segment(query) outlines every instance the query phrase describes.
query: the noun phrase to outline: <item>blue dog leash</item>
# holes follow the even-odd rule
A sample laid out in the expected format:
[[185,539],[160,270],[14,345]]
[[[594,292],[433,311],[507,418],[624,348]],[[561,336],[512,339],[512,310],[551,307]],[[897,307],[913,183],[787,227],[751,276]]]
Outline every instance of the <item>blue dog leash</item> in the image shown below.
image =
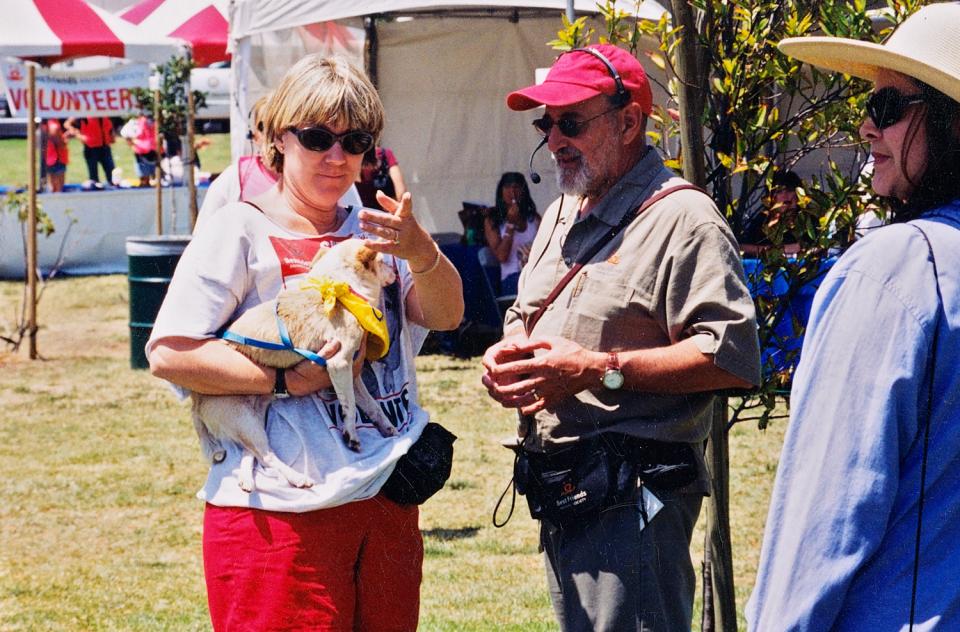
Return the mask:
[[291,351],[324,368],[327,363],[325,359],[315,352],[308,349],[300,348],[294,346],[289,336],[288,330],[278,312],[275,312],[276,320],[281,343],[277,343],[246,337],[226,329],[220,336],[222,339],[239,344],[251,346],[269,350],[282,351]]

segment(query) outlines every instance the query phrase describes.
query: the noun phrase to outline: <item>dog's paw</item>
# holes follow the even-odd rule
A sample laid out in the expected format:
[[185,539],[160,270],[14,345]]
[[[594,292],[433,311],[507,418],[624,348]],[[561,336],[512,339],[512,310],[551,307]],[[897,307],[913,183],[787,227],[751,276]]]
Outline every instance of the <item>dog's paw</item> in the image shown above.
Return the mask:
[[315,485],[315,481],[309,476],[297,473],[296,475],[292,475],[288,477],[288,482],[293,486],[299,488],[309,488]]
[[400,432],[392,425],[388,424],[384,426],[378,426],[381,436],[390,437],[397,436]]
[[358,437],[354,434],[344,430],[343,434],[345,442],[348,448],[352,451],[359,452],[361,445]]
[[247,477],[242,475],[238,477],[238,486],[245,492],[250,493],[254,491],[255,485],[252,477]]

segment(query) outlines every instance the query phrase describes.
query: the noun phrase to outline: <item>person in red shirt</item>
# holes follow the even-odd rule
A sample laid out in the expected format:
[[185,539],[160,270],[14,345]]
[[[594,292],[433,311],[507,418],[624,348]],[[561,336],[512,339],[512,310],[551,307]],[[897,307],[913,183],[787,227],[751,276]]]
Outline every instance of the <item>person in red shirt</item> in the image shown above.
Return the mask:
[[159,159],[156,135],[156,125],[152,117],[142,113],[137,117],[129,120],[121,129],[120,133],[126,140],[128,144],[133,149],[136,161],[136,170],[140,180],[139,186],[145,187],[150,185],[150,177],[155,173],[156,165]]
[[104,182],[109,184],[115,166],[111,146],[115,139],[114,127],[110,119],[106,117],[89,117],[91,118],[69,119],[65,126],[80,138],[84,146],[83,154],[87,166],[89,179],[95,184],[99,182],[98,173],[98,166],[102,166],[104,173]]
[[47,140],[44,159],[50,192],[59,192],[63,191],[65,180],[65,174],[69,160],[67,141],[73,134],[69,130],[65,131],[59,119],[50,119],[45,121]]

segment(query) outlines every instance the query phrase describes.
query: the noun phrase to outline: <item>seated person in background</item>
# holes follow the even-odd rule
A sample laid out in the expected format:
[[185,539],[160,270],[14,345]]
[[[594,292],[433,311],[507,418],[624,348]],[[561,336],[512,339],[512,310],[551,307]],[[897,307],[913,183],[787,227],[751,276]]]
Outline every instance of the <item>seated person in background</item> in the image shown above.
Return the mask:
[[496,206],[489,210],[484,221],[484,232],[487,243],[500,263],[502,295],[515,295],[521,268],[526,263],[532,243],[539,227],[540,219],[535,204],[530,195],[529,187],[523,174],[516,172],[505,172],[498,182],[496,193]]
[[376,196],[376,191],[382,191],[389,197],[399,200],[407,189],[398,162],[393,152],[388,148],[378,146],[364,154],[360,175],[356,187],[364,207],[383,210]]
[[[803,187],[802,180],[794,171],[778,171],[773,175],[770,191],[766,200],[767,208],[759,214],[745,232],[741,245],[741,251],[747,255],[756,255],[772,246],[770,237],[777,229],[779,224],[785,222],[792,225],[799,212],[799,197],[796,189]],[[792,255],[799,252],[800,246],[796,243],[783,243],[784,254]]]

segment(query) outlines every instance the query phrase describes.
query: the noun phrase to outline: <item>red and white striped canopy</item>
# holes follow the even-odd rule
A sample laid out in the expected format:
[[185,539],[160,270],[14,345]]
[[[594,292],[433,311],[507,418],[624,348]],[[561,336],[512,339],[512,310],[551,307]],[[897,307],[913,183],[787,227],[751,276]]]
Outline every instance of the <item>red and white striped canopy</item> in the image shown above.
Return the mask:
[[99,55],[126,58],[138,61],[161,63],[182,52],[183,44],[164,35],[152,35],[97,7],[90,5],[84,0],[4,0],[0,6],[0,55],[36,61],[45,64],[76,57]]
[[143,0],[120,14],[122,18],[150,32],[161,33],[170,37],[185,40],[191,44],[194,62],[199,66],[204,66],[214,62],[227,60],[230,56],[227,52],[228,33],[227,8],[227,0]]

